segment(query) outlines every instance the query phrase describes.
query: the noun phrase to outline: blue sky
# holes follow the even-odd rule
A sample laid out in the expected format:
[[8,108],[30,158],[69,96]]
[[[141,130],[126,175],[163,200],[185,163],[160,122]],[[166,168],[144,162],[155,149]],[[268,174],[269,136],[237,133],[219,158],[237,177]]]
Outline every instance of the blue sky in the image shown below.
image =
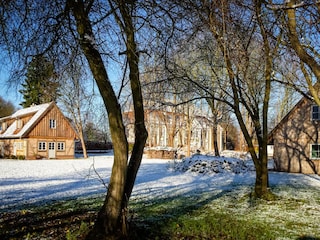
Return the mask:
[[20,86],[11,86],[10,88],[7,82],[8,78],[8,73],[3,70],[1,71],[0,72],[0,81],[1,85],[0,90],[0,96],[4,99],[8,101],[8,100],[16,106],[17,108],[20,107],[19,105],[22,100],[22,95],[18,92],[17,88]]

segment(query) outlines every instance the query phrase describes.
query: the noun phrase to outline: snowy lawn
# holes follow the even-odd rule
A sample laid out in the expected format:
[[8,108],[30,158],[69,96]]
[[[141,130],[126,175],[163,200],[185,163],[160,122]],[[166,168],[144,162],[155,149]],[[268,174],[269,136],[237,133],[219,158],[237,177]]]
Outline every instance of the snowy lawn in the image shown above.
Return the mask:
[[[132,196],[132,206],[145,206],[145,211],[151,205],[160,201],[169,203],[174,209],[181,208],[181,213],[186,214],[182,209],[188,205],[201,206],[198,214],[198,218],[204,218],[207,212],[213,212],[225,213],[244,221],[253,221],[262,222],[274,232],[274,239],[296,239],[302,236],[320,237],[319,221],[320,217],[320,176],[314,175],[293,174],[274,172],[270,171],[270,186],[273,192],[279,196],[279,200],[268,202],[250,201],[249,194],[254,186],[255,174],[251,160],[241,160],[229,155],[223,158],[217,159],[213,157],[199,155],[189,159],[174,161],[151,159],[143,159],[138,175]],[[18,211],[36,205],[41,205],[52,201],[72,199],[84,199],[88,197],[101,196],[106,192],[106,187],[111,171],[114,156],[95,156],[88,159],[64,160],[39,160],[35,161],[9,160],[0,160],[0,213]],[[183,205],[173,205],[183,198]],[[139,207],[135,211],[139,216]],[[165,204],[166,209],[170,206]]]

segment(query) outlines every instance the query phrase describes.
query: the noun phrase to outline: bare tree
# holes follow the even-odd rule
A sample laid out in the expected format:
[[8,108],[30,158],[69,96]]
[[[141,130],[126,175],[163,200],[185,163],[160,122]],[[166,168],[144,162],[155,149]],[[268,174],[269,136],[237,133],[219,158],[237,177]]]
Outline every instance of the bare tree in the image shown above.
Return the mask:
[[[274,38],[269,37],[271,33],[281,34],[280,30],[275,28],[268,16],[263,14],[263,11],[266,7],[263,2],[258,0],[241,2],[236,0],[232,1],[224,1],[219,2],[211,1],[204,1],[200,2],[186,1],[181,2],[183,7],[199,20],[194,19],[194,29],[200,29],[203,31],[211,33],[212,49],[211,54],[221,60],[220,64],[213,65],[214,62],[209,63],[212,67],[213,76],[215,85],[207,85],[209,78],[202,78],[206,81],[195,81],[195,78],[184,77],[191,82],[205,94],[201,94],[202,96],[223,102],[228,105],[235,115],[245,139],[256,169],[256,180],[253,195],[259,198],[263,198],[267,199],[273,196],[270,192],[268,186],[267,151],[268,129],[268,114],[274,58],[277,56],[278,47],[280,43],[278,36]],[[222,90],[223,94],[216,95],[217,89]],[[222,74],[217,74],[220,70]]]
[[[310,5],[306,5],[302,2],[300,3],[301,7],[299,6],[298,1],[289,0],[291,1],[286,1],[286,8],[285,8],[287,27],[287,33],[291,46],[299,57],[301,61],[301,69],[304,74],[307,84],[309,88],[310,92],[318,105],[320,105],[320,101],[318,93],[320,84],[320,70],[318,45],[319,43],[319,36],[320,30],[318,22],[320,11],[320,3],[315,1]],[[313,73],[317,80],[317,84],[313,85],[310,75],[308,73],[304,65],[306,65]],[[304,32],[299,31],[297,27],[297,22],[305,26],[306,18],[304,17],[308,17],[309,26],[302,28]],[[305,40],[300,38],[306,38],[308,42],[304,43]],[[297,17],[304,18],[297,21]],[[310,29],[311,27],[311,31],[307,31]],[[304,37],[298,37],[302,35]],[[303,16],[306,14],[307,16]]]
[[58,100],[62,103],[63,107],[71,118],[76,131],[80,140],[84,158],[88,158],[86,146],[84,133],[85,117],[90,112],[90,108],[93,103],[94,95],[88,91],[86,91],[86,84],[88,76],[84,72],[77,63],[69,65],[65,72],[61,77],[59,90],[60,92],[60,96]]
[[[138,11],[138,1],[109,1],[57,0],[48,2],[13,1],[0,3],[1,26],[1,44],[15,61],[19,62],[21,66],[26,66],[27,59],[38,54],[46,53],[54,61],[57,71],[76,59],[74,53],[82,53],[85,57],[103,100],[108,113],[108,118],[114,150],[114,163],[104,204],[99,213],[94,227],[87,239],[111,239],[126,233],[126,209],[140,164],[147,135],[144,123],[144,114],[139,75],[139,52],[136,33],[141,18],[136,18]],[[128,157],[128,146],[118,97],[110,80],[106,65],[112,60],[111,56],[117,56],[119,62],[125,61],[129,64],[125,74],[130,80],[135,116],[135,142],[130,160]]]
[[108,239],[115,237],[122,228],[122,234],[126,234],[126,209],[133,187],[137,172],[139,168],[145,143],[147,138],[147,132],[144,123],[144,113],[140,83],[139,78],[139,53],[136,42],[135,33],[136,29],[133,20],[132,11],[136,11],[134,2],[130,3],[121,0],[117,2],[109,1],[110,7],[120,28],[124,33],[125,44],[126,48],[125,52],[129,66],[129,77],[132,91],[135,116],[135,142],[129,164],[127,164],[128,158],[128,144],[125,133],[121,110],[118,100],[112,87],[100,53],[97,49],[94,41],[95,37],[90,19],[88,14],[91,6],[85,6],[84,2],[72,1],[67,2],[76,20],[80,46],[86,57],[103,99],[108,112],[110,129],[112,139],[114,147],[114,164],[106,198],[104,204],[99,213],[95,226],[86,239]]
[[[223,68],[220,63],[224,60],[218,55],[214,45],[212,44],[212,40],[204,33],[201,31],[193,35],[191,39],[188,41],[187,46],[182,46],[183,51],[179,50],[182,54],[177,54],[179,59],[189,59],[182,62],[170,63],[180,70],[178,71],[170,71],[172,75],[180,76],[186,83],[183,89],[188,93],[189,99],[185,101],[200,98],[204,98],[211,112],[210,118],[212,122],[213,128],[212,127],[214,151],[216,156],[220,156],[220,150],[218,144],[218,125],[224,122],[229,114],[225,103],[216,99],[223,99],[225,95],[224,87],[226,87],[226,84],[224,80],[224,75]],[[194,92],[194,95],[189,93]]]
[[3,117],[8,116],[14,113],[15,109],[14,105],[9,101],[7,101],[0,96],[0,118]]
[[[281,2],[268,1],[268,9],[273,11],[275,19],[279,19],[278,23],[285,33],[283,39],[283,47],[288,51],[293,50],[299,61],[300,69],[310,94],[316,103],[320,106],[320,99],[318,94],[320,87],[320,66],[319,62],[320,54],[318,46],[319,46],[319,36],[320,30],[319,26],[320,2],[315,0],[309,1],[288,0]],[[298,85],[294,87],[298,91],[303,92],[303,88]],[[292,57],[292,58],[294,62],[294,57]]]

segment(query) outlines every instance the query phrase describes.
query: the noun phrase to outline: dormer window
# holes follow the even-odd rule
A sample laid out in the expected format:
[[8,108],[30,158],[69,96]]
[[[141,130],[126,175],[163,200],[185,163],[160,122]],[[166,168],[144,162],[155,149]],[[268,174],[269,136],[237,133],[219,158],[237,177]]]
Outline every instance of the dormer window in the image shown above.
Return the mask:
[[5,131],[7,127],[7,123],[6,122],[2,122],[1,124],[0,122],[0,131]]
[[312,120],[320,120],[320,107],[317,105],[313,105],[312,108]]
[[17,126],[16,124],[17,129],[21,129],[23,125],[23,121],[21,119],[17,119],[16,122]]
[[49,125],[50,129],[56,129],[56,120],[54,119],[50,119],[49,121]]

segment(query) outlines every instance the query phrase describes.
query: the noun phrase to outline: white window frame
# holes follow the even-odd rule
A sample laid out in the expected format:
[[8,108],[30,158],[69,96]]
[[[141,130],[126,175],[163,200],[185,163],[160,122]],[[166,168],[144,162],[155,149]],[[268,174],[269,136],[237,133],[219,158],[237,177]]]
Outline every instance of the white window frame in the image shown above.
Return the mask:
[[49,121],[49,125],[50,129],[56,129],[56,124],[57,126],[56,121],[55,119],[50,119]]
[[[320,120],[320,106],[316,105],[312,105],[311,108],[311,119],[314,121]],[[316,115],[317,115],[317,118],[313,117]],[[317,111],[314,110],[317,109]]]
[[46,151],[47,150],[47,146],[46,142],[42,141],[39,141],[38,144],[38,151]]
[[55,150],[55,142],[49,142],[48,145],[48,149],[51,150]]
[[5,131],[7,128],[7,123],[6,122],[2,122],[1,124],[0,122],[0,131]]
[[[320,143],[316,143],[314,144],[310,144],[310,158],[313,159],[320,159]],[[314,150],[313,152],[313,147],[316,146],[319,148],[315,151],[316,155],[317,156],[313,156]]]
[[23,143],[21,142],[16,142],[15,144],[16,150],[23,150]]
[[57,151],[65,151],[65,142],[57,142]]

